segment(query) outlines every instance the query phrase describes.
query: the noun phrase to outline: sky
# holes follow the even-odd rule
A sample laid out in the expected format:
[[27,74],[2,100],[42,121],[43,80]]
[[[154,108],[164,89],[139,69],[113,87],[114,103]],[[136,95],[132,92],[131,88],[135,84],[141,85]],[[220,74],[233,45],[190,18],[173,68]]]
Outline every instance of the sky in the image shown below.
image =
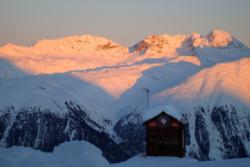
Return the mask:
[[250,47],[250,0],[0,0],[0,45],[11,43],[27,46],[31,45],[42,39],[52,39],[72,35],[77,35],[90,34],[98,36],[102,36],[110,39],[125,46],[131,46],[142,39],[151,34],[161,34],[165,33],[172,34],[183,34],[195,32],[205,35],[209,33],[212,29],[222,29],[232,33],[232,35]]

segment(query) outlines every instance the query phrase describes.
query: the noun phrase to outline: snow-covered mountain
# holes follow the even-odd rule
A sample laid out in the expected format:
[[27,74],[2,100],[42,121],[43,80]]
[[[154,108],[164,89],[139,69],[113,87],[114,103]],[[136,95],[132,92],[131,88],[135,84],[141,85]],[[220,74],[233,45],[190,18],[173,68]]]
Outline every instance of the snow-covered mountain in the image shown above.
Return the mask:
[[[2,146],[10,146],[17,145],[28,146],[45,151],[52,151],[55,146],[63,142],[73,140],[86,140],[100,148],[107,159],[111,162],[121,161],[144,150],[144,131],[141,118],[145,109],[145,97],[143,89],[148,87],[151,96],[150,105],[169,104],[175,105],[187,119],[188,125],[186,132],[189,136],[187,141],[187,155],[201,159],[212,159],[236,157],[249,155],[250,131],[250,89],[250,50],[243,44],[226,31],[214,30],[207,35],[202,35],[195,33],[187,35],[151,35],[128,49],[107,39],[88,35],[82,36],[74,36],[53,40],[43,40],[30,47],[24,47],[8,44],[0,48],[0,142]],[[204,146],[210,145],[207,150]],[[116,154],[118,149],[121,154]],[[206,137],[210,133],[212,137]],[[108,141],[110,147],[106,146]]]
[[17,46],[13,44],[8,44],[0,48],[0,58],[9,60],[11,62],[18,68],[21,70],[31,74],[39,74],[44,73],[48,74],[55,73],[60,73],[68,71],[76,70],[89,69],[98,67],[114,65],[121,62],[127,58],[127,48],[123,47],[108,39],[87,35],[81,36],[74,36],[53,40],[43,40],[30,47]]

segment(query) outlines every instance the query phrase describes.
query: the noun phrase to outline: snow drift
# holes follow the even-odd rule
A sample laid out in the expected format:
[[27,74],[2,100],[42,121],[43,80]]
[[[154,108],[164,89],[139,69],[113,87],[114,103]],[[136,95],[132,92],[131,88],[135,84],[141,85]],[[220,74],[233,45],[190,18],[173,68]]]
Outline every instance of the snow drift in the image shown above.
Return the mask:
[[101,151],[92,145],[87,142],[82,141],[78,142],[74,142],[64,143],[57,147],[53,153],[46,153],[28,148],[22,147],[15,147],[7,149],[5,148],[0,148],[0,166],[9,167],[24,166],[29,167],[33,166],[42,167],[47,166],[45,167],[62,166],[60,167],[67,166],[78,167],[82,166],[95,167],[105,166],[109,166],[108,161],[101,155]]
[[225,161],[225,160],[205,162],[200,162],[193,159],[183,159],[172,157],[147,157],[137,156],[125,162],[111,165],[101,156],[101,151],[97,148],[86,142],[82,141],[80,142],[71,142],[62,144],[56,148],[53,153],[45,153],[35,150],[28,148],[22,147],[4,148],[0,148],[0,166],[9,167],[23,166],[30,167],[34,166],[41,167],[53,167],[55,166],[66,167],[70,166],[75,167],[85,166],[92,167],[136,167],[140,166],[151,167],[156,165],[160,167],[169,167],[175,166],[178,167],[207,167],[212,166],[217,167],[221,167],[225,166],[230,167],[248,167],[250,160],[249,158],[229,160]]

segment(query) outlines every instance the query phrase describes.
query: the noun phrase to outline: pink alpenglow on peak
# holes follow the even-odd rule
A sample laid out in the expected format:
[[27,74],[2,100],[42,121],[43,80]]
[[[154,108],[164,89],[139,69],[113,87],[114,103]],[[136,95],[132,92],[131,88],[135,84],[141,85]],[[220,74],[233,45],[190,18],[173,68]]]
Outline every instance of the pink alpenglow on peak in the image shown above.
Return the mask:
[[212,30],[210,33],[204,36],[201,35],[197,33],[192,33],[191,35],[191,39],[194,47],[205,47],[220,48],[233,47],[237,48],[237,47],[246,49],[247,47],[237,40],[228,32],[221,30]]
[[[8,61],[16,68],[21,70],[22,72],[30,74],[46,74],[61,73],[78,70],[87,70],[108,67],[113,67],[123,65],[129,65],[139,63],[143,64],[147,63],[152,64],[159,64],[166,63],[166,61],[177,62],[183,61],[197,65],[206,64],[207,58],[201,60],[201,57],[205,57],[207,55],[214,57],[207,61],[219,60],[223,62],[228,57],[232,60],[236,57],[250,55],[250,50],[240,42],[233,38],[231,34],[227,32],[219,30],[214,30],[207,35],[203,36],[197,33],[193,33],[190,35],[170,35],[166,34],[158,35],[150,35],[130,48],[124,47],[106,38],[88,35],[76,36],[72,36],[51,40],[43,40],[39,41],[34,45],[30,47],[26,47],[8,44],[0,48],[0,58]],[[226,54],[226,58],[222,57]]]
[[231,44],[233,40],[233,39],[232,35],[228,32],[220,30],[212,30],[207,36],[207,37],[209,41],[213,47],[225,47]]
[[123,47],[108,39],[87,35],[82,36],[73,36],[52,40],[42,40],[38,42],[34,45],[30,47],[22,47],[14,45],[6,45],[0,48],[0,58],[6,59],[10,61],[14,65],[21,70],[31,74],[44,74],[61,73],[69,71],[78,70],[91,69],[104,66],[111,66],[120,63],[124,61],[128,58],[128,54],[127,48]]

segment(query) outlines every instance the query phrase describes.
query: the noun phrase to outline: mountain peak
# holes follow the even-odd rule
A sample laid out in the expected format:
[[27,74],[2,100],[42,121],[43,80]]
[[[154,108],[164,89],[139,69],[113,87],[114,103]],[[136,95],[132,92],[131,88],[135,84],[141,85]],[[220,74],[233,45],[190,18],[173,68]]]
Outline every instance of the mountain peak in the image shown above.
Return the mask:
[[197,48],[201,48],[205,47],[213,49],[229,49],[233,48],[243,50],[249,51],[249,49],[243,44],[231,35],[230,33],[223,30],[214,29],[211,32],[206,35],[202,35],[194,32],[190,34],[176,35],[163,34],[159,35],[150,35],[136,44],[130,48],[130,52],[136,52],[140,54],[141,55],[146,53],[148,55],[170,55],[177,54],[192,55],[196,53],[192,52]]
[[62,54],[70,54],[68,55],[75,54],[81,54],[87,51],[99,51],[106,50],[104,51],[117,49],[122,50],[126,50],[126,48],[118,44],[107,38],[90,35],[81,35],[75,36],[77,35],[73,36],[69,36],[55,39],[44,39],[40,40],[36,43],[30,47],[20,46],[14,44],[8,43],[7,44],[0,47],[0,53],[5,54],[10,54],[15,55],[27,53],[28,54],[35,54],[39,55],[46,54],[57,54],[55,55]]
[[35,74],[48,73],[57,73],[75,70],[90,69],[105,66],[110,66],[119,63],[123,62],[129,55],[127,53],[127,48],[123,47],[108,39],[100,37],[88,35],[84,35],[80,36],[70,36],[62,38],[56,39],[49,39],[41,40],[32,46],[30,47],[21,47],[13,45],[8,45],[0,48],[0,58],[4,58],[9,60],[15,64],[19,68],[26,72]]
[[195,47],[199,48],[202,47],[217,48],[221,49],[222,48],[238,48],[246,50],[248,50],[248,48],[242,43],[235,38],[229,32],[222,30],[215,29],[208,33],[207,35],[203,36],[197,33],[193,33],[189,36],[192,43],[192,46]]
[[217,47],[226,47],[230,45],[233,41],[234,39],[230,33],[222,30],[220,30],[215,29],[211,31],[206,37],[210,43],[212,45],[210,46]]
[[42,40],[36,43],[32,48],[38,49],[60,51],[60,50],[65,51],[65,50],[74,51],[80,51],[83,49],[87,49],[91,48],[96,49],[105,49],[109,48],[110,49],[119,47],[123,47],[118,44],[109,39],[108,39],[101,37],[89,35],[83,35],[79,36],[70,36],[57,39],[53,40]]
[[147,51],[152,52],[159,54],[165,54],[167,50],[171,50],[172,48],[176,48],[181,46],[182,42],[184,42],[187,36],[188,35],[176,35],[162,34],[160,35],[150,35],[148,36],[143,40],[134,45],[130,50],[133,51],[141,52],[142,53]]
[[232,37],[231,33],[227,31],[219,29],[214,29],[210,31],[209,35],[210,35],[223,38],[226,37],[230,38],[231,37]]

